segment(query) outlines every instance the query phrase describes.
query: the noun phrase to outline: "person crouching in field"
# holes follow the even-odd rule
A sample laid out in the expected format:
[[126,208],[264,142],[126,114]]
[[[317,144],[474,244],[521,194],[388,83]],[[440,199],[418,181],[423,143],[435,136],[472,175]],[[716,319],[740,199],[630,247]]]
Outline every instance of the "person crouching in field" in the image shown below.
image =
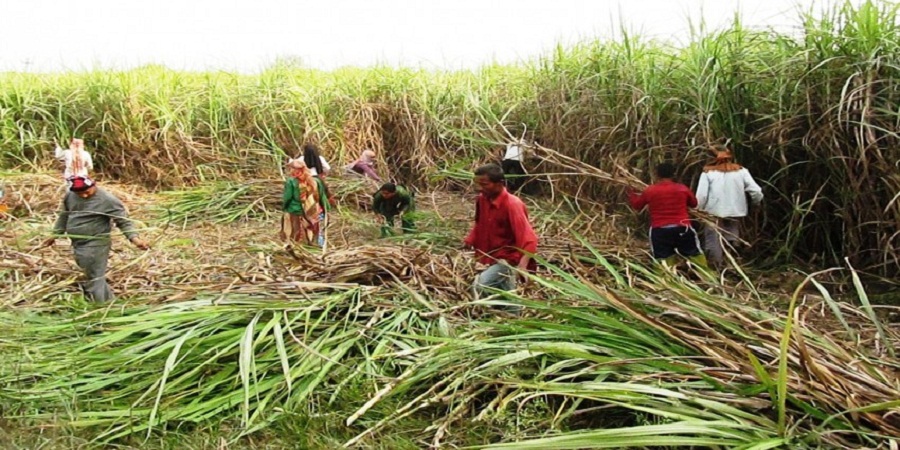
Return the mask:
[[[280,235],[281,240],[288,239],[293,242],[301,242],[310,246],[314,241],[318,233],[319,209],[320,199],[317,184],[302,158],[288,160],[288,166],[290,173],[284,184],[284,189],[282,203],[283,217]],[[288,229],[290,234],[286,235]]]
[[476,201],[475,224],[463,242],[466,249],[474,249],[479,263],[488,265],[487,269],[479,274],[473,285],[475,299],[481,298],[488,294],[490,289],[513,291],[517,286],[516,268],[524,272],[535,270],[536,264],[532,257],[537,251],[538,239],[529,221],[527,209],[522,201],[506,189],[504,173],[499,165],[487,164],[476,169],[474,173],[474,181],[480,192]]
[[111,230],[113,222],[137,248],[144,250],[149,249],[149,245],[140,239],[121,201],[110,193],[96,186],[90,178],[76,176],[70,179],[71,185],[61,205],[58,217],[53,230],[54,236],[49,238],[43,243],[43,247],[52,246],[58,236],[68,236],[71,240],[76,264],[83,270],[86,280],[82,284],[83,291],[88,299],[99,302],[107,302],[116,299],[106,280],[109,253],[111,249]]
[[385,183],[381,187],[373,196],[373,211],[380,216],[381,225],[381,237],[394,236],[394,231],[395,217],[399,215],[401,219],[401,229],[404,234],[415,232],[415,227],[413,215],[415,211],[415,201],[414,196],[406,187],[393,184],[394,183]]
[[671,163],[662,163],[657,168],[658,181],[639,194],[632,191],[628,193],[630,205],[638,212],[648,205],[651,223],[650,234],[651,247],[654,259],[661,261],[670,266],[675,266],[676,252],[705,270],[707,261],[700,247],[697,235],[691,224],[688,209],[696,207],[699,202],[687,186],[673,181],[675,168]]
[[698,184],[696,196],[700,210],[707,212],[717,218],[715,225],[704,228],[704,247],[713,266],[720,267],[724,264],[723,240],[732,246],[739,238],[740,219],[747,216],[748,210],[747,194],[754,206],[760,204],[763,199],[762,190],[752,177],[747,169],[734,162],[731,152],[722,146],[713,146],[716,153],[715,161],[705,167]]
[[360,158],[349,165],[348,168],[352,173],[358,174],[381,183],[381,179],[374,168],[376,154],[374,150],[366,149],[361,154]]

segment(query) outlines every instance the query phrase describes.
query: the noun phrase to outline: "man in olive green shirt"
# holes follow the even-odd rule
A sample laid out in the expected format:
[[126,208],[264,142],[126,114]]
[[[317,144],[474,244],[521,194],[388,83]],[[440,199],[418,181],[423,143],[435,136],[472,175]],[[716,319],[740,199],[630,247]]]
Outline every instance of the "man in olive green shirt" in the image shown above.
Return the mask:
[[68,236],[71,240],[76,263],[84,272],[86,280],[82,285],[86,297],[98,302],[113,301],[115,297],[106,280],[106,274],[111,244],[111,231],[113,222],[136,247],[144,250],[149,249],[149,245],[139,238],[122,202],[115,196],[96,186],[92,180],[86,177],[72,177],[70,189],[63,200],[54,229],[54,236],[44,241],[44,246],[51,246],[58,236]]
[[394,235],[393,229],[394,225],[394,216],[401,215],[401,228],[404,233],[409,233],[414,232],[415,228],[413,216],[415,209],[415,202],[414,197],[405,186],[398,186],[392,183],[385,183],[373,196],[373,211],[383,217],[383,223],[381,229],[381,236],[384,237]]

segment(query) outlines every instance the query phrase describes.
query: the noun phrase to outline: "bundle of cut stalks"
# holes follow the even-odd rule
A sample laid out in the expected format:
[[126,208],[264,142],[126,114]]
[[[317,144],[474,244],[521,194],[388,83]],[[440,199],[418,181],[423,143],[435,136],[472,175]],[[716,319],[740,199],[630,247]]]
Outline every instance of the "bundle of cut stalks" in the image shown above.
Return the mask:
[[39,256],[19,251],[0,245],[0,283],[0,307],[6,307],[22,303],[37,302],[53,295],[58,295],[62,286],[71,285],[79,276],[81,272],[72,268],[70,264],[59,259],[49,261]]
[[[121,239],[116,238],[110,261],[108,280],[113,290],[128,298],[141,298],[143,303],[169,302],[193,299],[207,292],[240,293],[262,297],[321,290],[342,289],[353,286],[377,286],[403,284],[420,290],[457,298],[468,295],[467,287],[475,275],[469,256],[438,251],[433,247],[392,244],[370,245],[333,251],[324,255],[317,250],[296,247],[283,251],[268,247],[266,251],[250,254],[245,251],[251,245],[242,240],[245,236],[230,238],[225,235],[224,240],[234,239],[232,249],[221,248],[223,255],[203,253],[198,254],[171,252],[159,249],[137,254]],[[9,248],[0,248],[0,260],[4,268],[0,275],[4,283],[0,291],[7,306],[39,303],[54,295],[80,293],[77,283],[81,276],[64,243],[33,254]],[[237,235],[245,234],[247,230],[238,230]]]
[[473,267],[457,255],[436,253],[434,248],[422,247],[375,245],[366,245],[351,249],[342,249],[323,255],[306,251],[300,248],[290,252],[291,259],[285,258],[281,260],[283,271],[280,275],[285,279],[294,279],[332,283],[354,283],[368,285],[377,285],[395,282],[414,287],[423,292],[430,291],[462,295],[466,292],[466,288],[473,276]]
[[[62,200],[66,193],[66,186],[60,175],[45,173],[28,173],[14,172],[2,174],[6,185],[7,204],[10,208],[9,214],[16,217],[46,215],[50,216],[57,211]],[[144,206],[146,197],[142,189],[133,185],[125,185],[117,183],[106,183],[101,181],[98,185],[121,199],[128,207],[139,207]]]
[[281,207],[281,182],[274,180],[245,180],[241,182],[224,182],[208,183],[191,189],[161,192],[154,207],[157,217],[166,222],[183,225],[190,222],[201,221],[219,224],[226,224],[241,220],[260,217],[270,219]]

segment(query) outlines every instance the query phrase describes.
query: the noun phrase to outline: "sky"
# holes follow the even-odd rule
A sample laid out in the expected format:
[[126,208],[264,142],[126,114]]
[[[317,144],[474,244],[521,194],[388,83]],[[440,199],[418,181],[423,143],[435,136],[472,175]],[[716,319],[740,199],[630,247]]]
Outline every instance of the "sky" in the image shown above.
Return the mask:
[[329,70],[345,66],[398,65],[436,69],[469,69],[493,62],[506,63],[528,60],[551,51],[559,43],[566,45],[590,39],[617,39],[622,23],[629,32],[681,45],[689,40],[691,24],[697,25],[702,18],[709,30],[726,27],[739,12],[744,26],[789,32],[799,26],[798,9],[827,6],[826,2],[809,0],[467,0],[97,0],[0,0],[0,71],[58,72],[103,68],[123,69],[148,64],[160,64],[179,70],[222,70],[253,73],[272,65],[278,58],[298,62],[307,67]]

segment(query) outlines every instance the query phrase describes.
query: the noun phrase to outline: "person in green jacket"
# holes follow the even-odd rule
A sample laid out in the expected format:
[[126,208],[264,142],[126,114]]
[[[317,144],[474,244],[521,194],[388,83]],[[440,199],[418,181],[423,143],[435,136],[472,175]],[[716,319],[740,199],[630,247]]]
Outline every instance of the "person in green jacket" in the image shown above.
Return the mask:
[[407,188],[390,183],[386,183],[381,186],[380,190],[373,195],[373,211],[382,217],[381,237],[385,237],[394,235],[393,229],[395,216],[401,215],[401,228],[404,233],[410,233],[415,231],[415,226],[413,216],[415,209],[415,202],[414,197]]
[[[318,232],[320,201],[317,183],[310,173],[302,159],[291,159],[287,165],[291,170],[290,176],[285,180],[282,204],[284,215],[280,237],[285,240],[289,237],[291,241],[312,244]],[[290,235],[285,234],[289,228]]]

